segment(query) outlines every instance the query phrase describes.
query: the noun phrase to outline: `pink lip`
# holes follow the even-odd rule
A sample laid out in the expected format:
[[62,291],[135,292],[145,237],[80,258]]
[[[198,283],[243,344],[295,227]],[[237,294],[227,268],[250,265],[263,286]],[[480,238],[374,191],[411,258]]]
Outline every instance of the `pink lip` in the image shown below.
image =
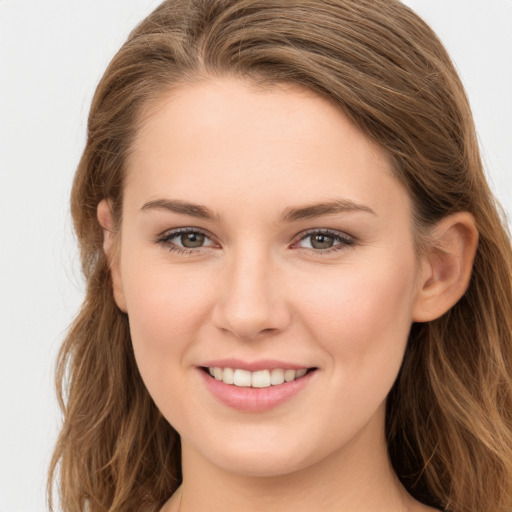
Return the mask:
[[[268,411],[282,404],[290,399],[306,387],[313,377],[316,372],[309,372],[304,376],[294,381],[264,388],[239,387],[234,385],[230,385],[215,379],[198,367],[198,371],[201,375],[206,386],[213,395],[224,404],[236,410],[255,413]],[[229,367],[242,368],[239,366],[219,366],[220,367]],[[246,365],[241,367],[246,370]],[[269,370],[269,365],[264,367]],[[281,365],[276,368],[283,368]]]
[[226,368],[241,369],[253,372],[256,371],[268,369],[270,370],[275,369],[294,369],[309,368],[307,366],[276,360],[261,360],[249,362],[236,359],[221,359],[204,362],[200,366],[208,368],[208,367],[213,368],[213,367]]

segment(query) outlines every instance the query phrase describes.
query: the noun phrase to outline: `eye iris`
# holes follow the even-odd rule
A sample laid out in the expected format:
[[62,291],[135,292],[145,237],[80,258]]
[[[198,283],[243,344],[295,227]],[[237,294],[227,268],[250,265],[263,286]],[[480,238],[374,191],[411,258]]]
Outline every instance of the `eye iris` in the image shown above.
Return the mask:
[[322,234],[311,235],[311,246],[316,249],[328,249],[332,247],[334,243],[334,237],[328,235]]
[[180,236],[180,241],[183,247],[190,248],[196,248],[201,247],[204,243],[205,235],[200,233],[185,233]]

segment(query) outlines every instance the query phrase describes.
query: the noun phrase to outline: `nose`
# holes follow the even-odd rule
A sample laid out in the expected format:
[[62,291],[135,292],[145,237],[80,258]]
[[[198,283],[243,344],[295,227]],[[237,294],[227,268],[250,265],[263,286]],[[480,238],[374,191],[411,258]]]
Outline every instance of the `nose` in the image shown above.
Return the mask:
[[289,325],[291,318],[290,310],[287,303],[285,291],[279,278],[279,271],[269,255],[250,253],[245,252],[237,256],[233,255],[230,262],[226,265],[217,294],[217,299],[214,309],[213,316],[214,322],[219,329],[234,336],[239,339],[249,341],[266,335],[270,336],[282,331]]

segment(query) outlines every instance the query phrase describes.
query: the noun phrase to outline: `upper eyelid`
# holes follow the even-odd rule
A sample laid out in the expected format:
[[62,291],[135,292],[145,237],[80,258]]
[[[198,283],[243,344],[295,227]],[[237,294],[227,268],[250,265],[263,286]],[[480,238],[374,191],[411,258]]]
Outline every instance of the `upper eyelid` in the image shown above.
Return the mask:
[[184,233],[199,233],[203,234],[212,240],[217,238],[207,230],[201,228],[190,226],[185,226],[178,228],[164,230],[161,234],[157,235],[157,239],[160,240],[166,238],[170,238],[178,235]]
[[330,236],[336,237],[344,239],[349,239],[355,242],[356,238],[352,235],[343,231],[335,230],[328,228],[312,228],[314,229],[307,230],[300,233],[295,237],[295,240],[301,240],[309,236],[316,234],[327,234]]
[[[168,229],[162,232],[158,237],[163,237],[167,235],[175,235],[184,232],[198,232],[206,235],[212,238],[217,238],[206,229],[193,226],[183,226],[183,227]],[[355,238],[345,231],[341,231],[330,228],[312,228],[300,232],[292,238],[295,239],[313,234],[320,233],[328,233],[332,235],[347,236],[345,237]]]

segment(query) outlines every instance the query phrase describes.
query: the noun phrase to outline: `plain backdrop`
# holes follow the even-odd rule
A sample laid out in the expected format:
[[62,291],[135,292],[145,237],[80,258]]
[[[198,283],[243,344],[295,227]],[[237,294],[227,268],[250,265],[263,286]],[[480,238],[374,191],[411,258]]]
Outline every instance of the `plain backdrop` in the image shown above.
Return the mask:
[[[46,510],[45,495],[46,471],[59,423],[59,414],[53,389],[54,361],[60,342],[81,301],[83,288],[69,214],[68,199],[72,177],[85,141],[86,118],[93,91],[105,67],[132,27],[158,4],[160,0],[0,0],[0,499],[0,512],[38,512]],[[512,215],[512,140],[510,124],[512,120],[512,0],[407,0],[409,4],[433,26],[447,46],[467,88],[475,117],[486,167],[492,187],[508,213]]]

